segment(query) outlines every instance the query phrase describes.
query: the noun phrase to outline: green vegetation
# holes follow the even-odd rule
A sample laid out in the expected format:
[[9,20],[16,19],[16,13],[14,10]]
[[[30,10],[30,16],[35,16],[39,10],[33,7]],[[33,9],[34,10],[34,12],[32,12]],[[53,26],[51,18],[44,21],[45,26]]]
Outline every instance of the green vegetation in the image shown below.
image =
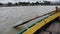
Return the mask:
[[17,4],[17,2],[13,4],[12,2],[8,2],[7,4],[1,3],[0,2],[0,7],[5,6],[28,6],[39,5],[60,5],[60,3],[56,2],[58,3],[51,3],[50,1],[46,1],[40,2],[36,1],[35,4],[33,1],[32,3],[28,2],[18,2]]

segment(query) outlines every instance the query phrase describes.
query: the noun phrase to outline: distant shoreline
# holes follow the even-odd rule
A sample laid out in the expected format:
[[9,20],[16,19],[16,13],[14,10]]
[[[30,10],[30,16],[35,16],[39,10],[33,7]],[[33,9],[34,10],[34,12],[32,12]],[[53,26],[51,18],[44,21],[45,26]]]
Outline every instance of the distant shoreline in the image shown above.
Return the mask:
[[[29,6],[60,6],[60,5],[26,5]],[[21,6],[0,6],[1,7],[23,7]]]

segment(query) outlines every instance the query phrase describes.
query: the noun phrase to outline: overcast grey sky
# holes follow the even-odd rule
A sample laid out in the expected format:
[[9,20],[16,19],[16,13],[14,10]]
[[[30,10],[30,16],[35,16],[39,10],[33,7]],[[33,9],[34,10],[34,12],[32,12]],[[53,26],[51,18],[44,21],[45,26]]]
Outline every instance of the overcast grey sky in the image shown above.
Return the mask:
[[[42,0],[0,0],[0,2],[5,3],[10,2],[14,2],[12,3],[20,1],[23,2],[25,1],[26,2],[30,1],[29,2],[41,1],[44,1]],[[58,0],[46,0],[49,1],[60,1]]]

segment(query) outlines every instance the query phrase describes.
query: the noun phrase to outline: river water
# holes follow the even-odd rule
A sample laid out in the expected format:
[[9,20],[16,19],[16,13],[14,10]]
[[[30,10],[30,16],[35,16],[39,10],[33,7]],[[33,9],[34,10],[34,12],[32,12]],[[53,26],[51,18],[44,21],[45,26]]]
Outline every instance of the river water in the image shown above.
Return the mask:
[[[9,29],[18,24],[21,24],[23,22],[33,18],[37,16],[40,16],[47,13],[52,11],[56,9],[54,8],[57,6],[18,6],[14,7],[0,7],[0,34],[4,34],[8,31],[11,30]],[[59,5],[58,7],[60,7]]]

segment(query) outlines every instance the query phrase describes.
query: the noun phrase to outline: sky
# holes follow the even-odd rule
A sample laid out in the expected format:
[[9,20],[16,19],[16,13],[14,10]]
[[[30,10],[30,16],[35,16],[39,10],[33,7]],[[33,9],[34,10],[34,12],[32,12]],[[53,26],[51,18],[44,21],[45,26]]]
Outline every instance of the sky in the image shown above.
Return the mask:
[[[43,0],[0,0],[1,3],[7,3],[7,2],[11,2],[14,3],[20,1],[20,2],[36,2],[36,1],[43,1]],[[46,1],[52,1],[52,2],[59,1],[59,0],[46,0]],[[45,0],[44,0],[45,1]]]

